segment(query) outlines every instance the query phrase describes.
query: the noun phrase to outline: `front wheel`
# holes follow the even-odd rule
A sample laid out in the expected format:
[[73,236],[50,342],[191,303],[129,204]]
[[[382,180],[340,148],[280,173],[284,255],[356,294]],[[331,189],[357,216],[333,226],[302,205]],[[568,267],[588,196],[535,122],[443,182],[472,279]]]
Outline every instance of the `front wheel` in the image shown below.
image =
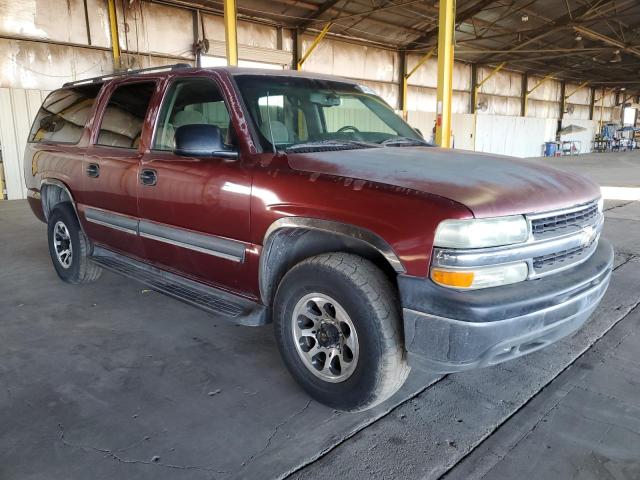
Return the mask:
[[359,411],[373,407],[391,396],[404,382],[409,371],[404,354],[399,304],[395,288],[379,269],[369,261],[359,256],[343,253],[329,253],[310,258],[293,267],[284,277],[277,291],[274,307],[274,318],[276,338],[284,362],[295,379],[314,399],[333,408],[348,411]]

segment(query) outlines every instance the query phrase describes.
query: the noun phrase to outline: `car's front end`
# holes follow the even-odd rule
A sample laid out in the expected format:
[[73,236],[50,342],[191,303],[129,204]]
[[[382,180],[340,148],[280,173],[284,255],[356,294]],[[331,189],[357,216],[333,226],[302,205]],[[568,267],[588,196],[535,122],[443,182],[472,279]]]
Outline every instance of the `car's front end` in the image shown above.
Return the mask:
[[613,248],[601,237],[604,217],[601,198],[590,202],[548,212],[484,219],[446,220],[440,224],[435,236],[429,279],[400,275],[399,288],[402,299],[406,349],[411,364],[443,373],[459,371],[496,364],[540,349],[573,332],[583,325],[599,304],[608,286],[613,265]]
[[[491,154],[436,148],[426,143],[419,134],[394,114],[391,108],[364,86],[328,77],[282,72],[278,74],[236,71],[233,76],[253,124],[259,146],[269,154],[263,165],[273,169],[268,181],[271,185],[280,170],[295,172],[305,181],[299,191],[288,189],[278,196],[278,213],[286,203],[293,217],[305,212],[314,218],[345,225],[334,232],[340,238],[345,231],[368,232],[367,237],[374,236],[386,247],[355,250],[370,259],[384,257],[378,265],[397,280],[404,326],[404,345],[410,364],[441,372],[453,372],[495,364],[539,349],[577,330],[594,311],[608,287],[613,261],[613,249],[601,236],[604,215],[598,186],[584,177],[515,159]],[[350,248],[326,241],[331,249]],[[359,242],[363,240],[361,232],[352,235]],[[274,166],[274,158],[281,158],[282,164]],[[282,173],[276,182],[284,182]]]

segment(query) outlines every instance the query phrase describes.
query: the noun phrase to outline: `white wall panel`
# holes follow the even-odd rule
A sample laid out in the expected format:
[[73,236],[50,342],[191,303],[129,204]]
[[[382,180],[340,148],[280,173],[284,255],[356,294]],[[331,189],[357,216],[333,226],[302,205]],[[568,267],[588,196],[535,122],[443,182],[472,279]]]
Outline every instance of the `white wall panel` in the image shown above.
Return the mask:
[[436,115],[435,112],[415,111],[408,111],[408,122],[412,127],[420,130],[424,138],[429,141],[432,141],[433,137],[433,128],[435,124]]
[[564,118],[568,119],[585,120],[589,120],[589,113],[590,109],[588,105],[583,105],[567,103],[567,107],[574,110],[570,113],[568,110],[564,115]]
[[[277,49],[277,30],[275,27],[238,20],[238,43],[241,45],[247,45],[255,47]],[[207,14],[202,14],[202,20],[204,24],[204,32],[207,39],[221,42],[225,41],[224,21],[222,16]],[[292,42],[290,30],[283,30],[283,50],[292,51]]]
[[47,91],[0,88],[0,146],[2,153],[5,180],[8,199],[17,199],[26,198],[26,190],[23,171],[23,155],[31,124],[42,102],[48,93]]
[[527,104],[527,117],[548,118],[559,118],[560,103],[556,102],[537,100],[529,98]]
[[529,95],[529,99],[556,102],[560,102],[561,92],[561,82],[553,79],[549,79],[543,80],[545,77],[532,76],[528,76],[528,89],[529,91],[536,87]]
[[565,95],[570,95],[568,99],[567,98],[567,103],[583,105],[589,105],[591,98],[591,89],[588,85],[580,88],[578,84],[572,83],[567,82],[565,86]]
[[453,142],[454,148],[464,150],[474,150],[475,142],[474,138],[475,134],[476,117],[474,114],[452,114],[452,126]]
[[554,140],[557,126],[557,121],[553,119],[545,119],[525,117],[519,117],[488,115],[478,115],[476,126],[476,150],[478,151],[522,157],[541,156],[544,142]]
[[575,119],[564,118],[562,122],[562,128],[566,127],[570,125],[576,125],[585,128],[585,131],[561,136],[561,140],[570,141],[572,140],[580,142],[580,153],[588,153],[592,151],[592,143],[598,130],[599,123],[595,121]]
[[87,7],[89,14],[89,25],[91,37],[91,45],[110,48],[111,44],[109,22],[108,13],[108,9],[106,0],[87,0]]
[[[413,86],[410,85],[407,90],[407,110],[435,112],[436,108],[437,89],[433,88]],[[452,113],[469,113],[470,94],[467,92],[454,91],[452,97]]]
[[519,97],[506,97],[494,95],[480,94],[478,96],[478,103],[487,103],[487,110],[477,112],[480,115],[496,115],[519,116],[521,109],[521,101]]
[[[350,78],[391,82],[398,82],[397,67],[399,59],[397,53],[389,50],[368,46],[358,45],[325,38],[313,51],[303,65],[303,70],[336,75]],[[302,39],[302,51],[306,53],[314,40],[315,36],[305,35]]]
[[0,0],[0,34],[24,36],[34,38],[76,43],[86,43],[87,40],[83,0]]
[[67,46],[37,42],[0,39],[0,87],[51,90],[59,87],[65,82],[105,74],[111,72],[111,53],[107,51],[84,49]]
[[120,48],[135,52],[153,53],[177,56],[192,57],[193,31],[193,16],[189,10],[146,2],[127,2],[123,12],[122,4],[117,2]]
[[[433,57],[428,60],[415,71],[409,79],[409,85],[414,85],[419,86],[437,88],[437,57]],[[460,62],[454,62],[452,86],[453,90],[464,90],[469,91],[471,87],[471,66]],[[407,58],[406,72],[410,72],[420,60],[424,56],[414,53],[408,53]]]
[[480,84],[484,79],[489,78],[480,88],[479,93],[495,94],[498,95],[512,97],[519,97],[521,89],[521,74],[513,72],[502,70],[496,73],[492,77],[488,78],[493,70],[492,68],[484,67],[479,67],[478,69],[477,80]]

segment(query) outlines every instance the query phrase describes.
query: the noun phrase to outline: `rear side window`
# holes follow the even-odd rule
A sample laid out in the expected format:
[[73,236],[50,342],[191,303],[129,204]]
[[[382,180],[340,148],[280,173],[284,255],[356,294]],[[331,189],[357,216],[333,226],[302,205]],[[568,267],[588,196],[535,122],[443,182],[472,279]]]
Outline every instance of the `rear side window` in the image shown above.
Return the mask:
[[146,113],[155,89],[155,82],[143,82],[121,85],[115,89],[106,107],[102,119],[96,144],[122,148],[134,149],[138,147]]
[[90,84],[54,91],[47,97],[38,112],[29,135],[29,142],[35,143],[44,142],[75,144],[80,140],[96,98],[101,88],[101,84]]

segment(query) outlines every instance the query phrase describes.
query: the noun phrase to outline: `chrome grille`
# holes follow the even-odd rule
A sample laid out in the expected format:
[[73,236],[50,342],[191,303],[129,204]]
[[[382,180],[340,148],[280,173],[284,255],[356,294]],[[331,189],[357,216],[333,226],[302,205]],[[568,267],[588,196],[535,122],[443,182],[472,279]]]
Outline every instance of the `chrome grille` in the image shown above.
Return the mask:
[[598,214],[598,202],[594,201],[564,212],[541,217],[536,217],[531,219],[531,230],[534,238],[543,238],[563,235],[569,227],[581,227],[594,224]]
[[532,264],[537,274],[543,274],[547,272],[557,270],[567,266],[570,266],[589,256],[597,245],[597,237],[590,244],[572,248],[533,258]]

